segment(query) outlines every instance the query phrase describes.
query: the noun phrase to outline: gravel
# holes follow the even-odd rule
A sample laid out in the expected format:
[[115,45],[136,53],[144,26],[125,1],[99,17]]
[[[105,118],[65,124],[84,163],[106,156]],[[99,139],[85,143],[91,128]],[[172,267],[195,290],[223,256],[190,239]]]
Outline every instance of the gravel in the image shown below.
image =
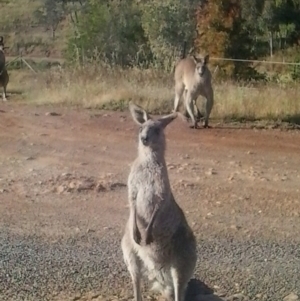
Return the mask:
[[[120,235],[112,235],[108,233],[100,238],[93,234],[58,240],[51,243],[34,236],[21,236],[3,231],[0,235],[0,294],[1,300],[51,300],[61,292],[68,292],[74,295],[83,294],[93,291],[105,296],[120,295],[131,296],[131,284],[129,276],[123,261],[120,245]],[[224,292],[228,296],[239,293],[247,296],[251,299],[272,300],[281,300],[291,293],[300,294],[300,244],[295,242],[283,242],[279,243],[248,240],[242,241],[236,241],[231,238],[214,238],[208,240],[202,240],[198,237],[198,263],[196,271],[196,277],[202,280],[218,294]]]

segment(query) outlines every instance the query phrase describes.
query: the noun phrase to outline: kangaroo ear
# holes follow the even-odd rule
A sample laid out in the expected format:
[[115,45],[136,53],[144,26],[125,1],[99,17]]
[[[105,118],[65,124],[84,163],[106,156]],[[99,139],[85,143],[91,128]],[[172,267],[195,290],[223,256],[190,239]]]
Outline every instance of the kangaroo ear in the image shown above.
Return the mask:
[[150,115],[141,107],[135,104],[131,101],[129,103],[129,109],[131,113],[133,119],[136,123],[140,125],[144,123],[148,120],[151,119]]
[[178,115],[175,111],[174,113],[167,115],[158,119],[158,121],[159,121],[162,128],[164,128],[175,119],[176,119]]
[[209,63],[209,59],[210,57],[208,53],[207,55],[205,55],[204,59],[204,63],[207,64]]

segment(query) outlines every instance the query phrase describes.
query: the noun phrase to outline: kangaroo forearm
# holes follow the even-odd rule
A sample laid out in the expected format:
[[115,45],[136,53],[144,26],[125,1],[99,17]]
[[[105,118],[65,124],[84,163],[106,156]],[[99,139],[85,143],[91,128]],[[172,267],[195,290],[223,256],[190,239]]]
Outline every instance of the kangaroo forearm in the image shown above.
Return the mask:
[[137,224],[137,214],[136,209],[137,208],[133,207],[134,212],[133,213],[133,235],[134,241],[138,244],[140,244],[141,239],[141,235]]
[[155,205],[155,207],[152,214],[148,225],[146,229],[146,231],[147,235],[151,235],[152,233],[153,225],[158,212],[158,205]]

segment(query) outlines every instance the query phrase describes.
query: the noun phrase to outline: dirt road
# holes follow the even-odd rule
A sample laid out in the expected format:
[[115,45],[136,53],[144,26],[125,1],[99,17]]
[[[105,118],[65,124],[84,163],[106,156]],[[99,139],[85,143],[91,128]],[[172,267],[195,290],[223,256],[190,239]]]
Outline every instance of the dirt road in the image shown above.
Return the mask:
[[[0,103],[0,300],[128,300],[132,295],[131,282],[123,261],[120,246],[122,229],[128,216],[126,183],[130,164],[136,156],[136,127],[128,113],[101,112],[53,107],[49,108]],[[213,300],[281,300],[292,293],[300,295],[300,131],[263,130],[217,127],[210,129],[191,130],[179,119],[173,122],[166,131],[168,147],[166,157],[175,198],[182,207],[197,237],[198,245],[198,262],[195,276],[206,284],[219,298]],[[46,112],[57,112],[60,116],[52,116]],[[145,296],[150,296],[146,289]],[[203,290],[204,295],[210,290]]]

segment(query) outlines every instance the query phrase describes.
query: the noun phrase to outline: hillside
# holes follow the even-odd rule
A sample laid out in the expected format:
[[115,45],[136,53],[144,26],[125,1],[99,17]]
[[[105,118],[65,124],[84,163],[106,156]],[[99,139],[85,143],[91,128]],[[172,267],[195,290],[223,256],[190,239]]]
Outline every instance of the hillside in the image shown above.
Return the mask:
[[68,28],[69,23],[67,19],[61,22],[56,30],[56,36],[54,40],[52,37],[52,32],[50,27],[40,23],[36,15],[37,10],[42,7],[42,0],[22,0],[22,6],[19,0],[10,0],[0,4],[0,35],[4,36],[6,46],[10,47],[6,50],[7,56],[17,56],[21,50],[24,56],[39,57],[47,57],[58,58],[62,57],[62,52],[65,45]]

